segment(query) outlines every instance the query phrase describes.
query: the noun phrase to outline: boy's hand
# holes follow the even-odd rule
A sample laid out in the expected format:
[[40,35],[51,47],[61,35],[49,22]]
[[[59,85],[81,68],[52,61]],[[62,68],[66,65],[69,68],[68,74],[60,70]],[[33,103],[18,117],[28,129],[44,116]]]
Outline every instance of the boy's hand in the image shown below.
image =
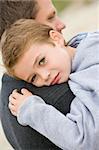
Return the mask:
[[12,94],[9,96],[9,102],[8,106],[11,112],[14,116],[18,116],[17,115],[19,108],[23,102],[24,103],[27,99],[25,99],[29,96],[30,96],[34,95],[26,89],[21,89],[21,93],[23,94],[18,93],[17,90],[13,90]]

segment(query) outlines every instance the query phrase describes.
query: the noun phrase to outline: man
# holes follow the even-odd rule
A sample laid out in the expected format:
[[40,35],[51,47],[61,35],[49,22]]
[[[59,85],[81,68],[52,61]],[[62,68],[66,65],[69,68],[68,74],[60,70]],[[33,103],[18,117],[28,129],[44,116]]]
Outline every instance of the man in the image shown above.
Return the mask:
[[[52,105],[62,112],[64,114],[68,113],[70,108],[71,101],[73,100],[74,96],[70,90],[67,83],[61,84],[62,85],[57,85],[50,87],[37,88],[34,86],[27,83],[23,81],[19,81],[12,78],[5,74],[4,74],[2,79],[1,100],[1,120],[4,131],[7,138],[10,143],[13,147],[14,149],[21,150],[33,150],[31,149],[37,150],[41,149],[43,150],[52,149],[50,150],[60,149],[52,143],[46,138],[41,135],[34,130],[29,127],[23,127],[18,124],[16,118],[12,116],[8,108],[8,97],[12,91],[12,90],[17,88],[19,90],[24,87],[31,91],[31,92],[40,96],[45,100],[45,102]],[[50,25],[51,26],[55,29],[60,32],[65,28],[65,26],[60,20],[57,15],[56,10],[51,1],[52,0],[30,0],[26,1],[22,0],[14,1],[7,0],[5,1],[0,1],[1,13],[0,19],[1,19],[0,23],[1,23],[0,33],[0,37],[2,35],[3,31],[7,28],[14,22],[18,19],[25,18],[29,18],[34,19],[39,22]]]
[[1,10],[0,17],[1,21],[0,36],[1,38],[1,35],[6,28],[11,24],[18,19],[25,18],[34,19],[39,22],[50,25],[52,27],[58,31],[61,32],[65,27],[65,26],[61,21],[57,15],[57,12],[51,1],[52,0],[30,0],[24,1],[26,0],[18,0],[14,1],[6,0],[5,1],[1,0],[0,3]]

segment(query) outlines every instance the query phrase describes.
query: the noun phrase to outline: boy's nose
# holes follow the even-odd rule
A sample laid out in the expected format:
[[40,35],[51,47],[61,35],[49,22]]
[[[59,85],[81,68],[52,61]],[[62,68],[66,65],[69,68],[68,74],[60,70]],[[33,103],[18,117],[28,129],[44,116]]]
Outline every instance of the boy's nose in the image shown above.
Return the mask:
[[50,72],[47,70],[41,70],[40,73],[41,80],[42,78],[44,81],[48,81],[50,77]]

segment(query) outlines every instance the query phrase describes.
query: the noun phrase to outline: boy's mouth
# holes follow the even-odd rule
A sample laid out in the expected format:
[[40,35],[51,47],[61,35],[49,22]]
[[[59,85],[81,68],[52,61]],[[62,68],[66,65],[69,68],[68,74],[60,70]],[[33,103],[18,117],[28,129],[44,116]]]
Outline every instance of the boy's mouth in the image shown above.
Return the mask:
[[60,79],[60,73],[58,73],[54,78],[51,83],[51,85],[58,84]]

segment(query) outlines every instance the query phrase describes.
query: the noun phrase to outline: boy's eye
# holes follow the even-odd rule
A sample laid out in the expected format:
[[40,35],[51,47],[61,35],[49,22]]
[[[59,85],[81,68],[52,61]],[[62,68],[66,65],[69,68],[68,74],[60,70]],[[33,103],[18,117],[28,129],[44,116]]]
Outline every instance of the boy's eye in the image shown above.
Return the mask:
[[39,61],[39,65],[44,65],[46,62],[45,57],[43,58]]
[[31,84],[32,83],[34,82],[36,78],[36,74],[34,75],[33,76],[31,80]]

